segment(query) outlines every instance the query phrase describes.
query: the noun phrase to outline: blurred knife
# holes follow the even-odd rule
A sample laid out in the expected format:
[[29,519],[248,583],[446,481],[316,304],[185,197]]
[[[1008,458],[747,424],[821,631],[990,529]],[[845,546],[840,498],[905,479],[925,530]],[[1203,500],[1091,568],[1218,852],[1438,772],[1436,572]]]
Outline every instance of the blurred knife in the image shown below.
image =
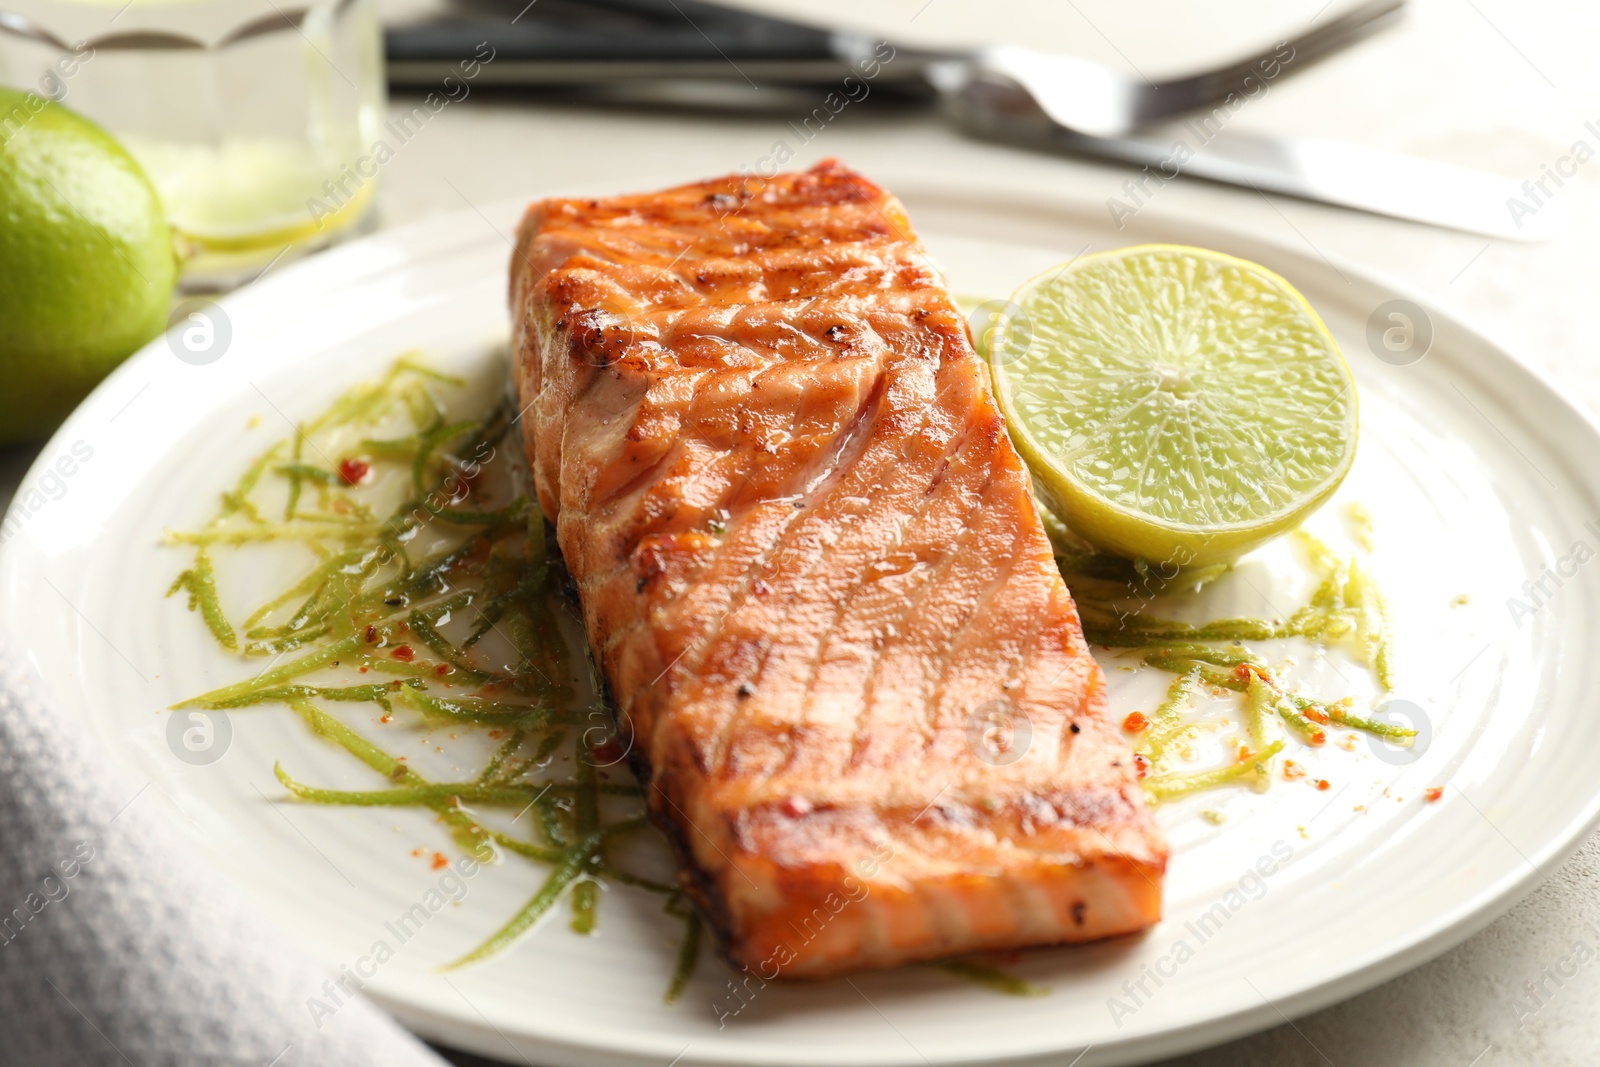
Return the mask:
[[[1317,139],[1264,138],[1227,132],[1213,136],[1152,136],[1150,125],[1175,115],[1214,108],[1272,62],[1270,81],[1300,70],[1393,22],[1405,0],[1365,0],[1270,52],[1152,86],[1084,61],[1011,48],[961,52],[916,50],[698,0],[534,0],[511,18],[461,17],[386,30],[388,77],[394,87],[436,87],[487,46],[494,60],[474,64],[477,84],[574,89],[630,101],[693,106],[787,106],[820,87],[837,88],[850,76],[870,79],[874,92],[942,101],[948,117],[971,135],[1037,149],[1111,159],[1139,166],[1152,177],[1136,179],[1145,188],[1184,175],[1497,237],[1536,241],[1555,235],[1565,222],[1559,204],[1516,220],[1506,204],[1521,188],[1503,177],[1351,144]],[[481,10],[506,11],[500,2],[473,0]],[[1179,139],[1191,150],[1175,161]]]
[[[480,45],[492,49],[493,62],[481,65],[478,82],[505,86],[603,89],[615,94],[627,90],[641,100],[680,81],[722,82],[757,91],[770,85],[838,85],[846,75],[857,74],[862,60],[874,56],[876,44],[870,39],[695,0],[534,0],[513,17],[487,17],[482,2],[476,15],[460,14],[421,24],[390,27],[385,32],[387,74],[391,87],[436,88],[445,76],[460,74],[459,62],[481,56]],[[894,59],[876,71],[872,81],[931,99],[935,93],[923,75],[928,63],[951,58],[955,53],[914,52],[888,47]],[[496,3],[496,12],[510,9]]]
[[1347,142],[1318,138],[1267,137],[1213,128],[1204,118],[1164,127],[1161,135],[1098,137],[1072,131],[1046,114],[1030,93],[1009,79],[992,79],[946,70],[933,76],[945,83],[945,110],[955,124],[973,136],[1031,148],[1114,160],[1138,166],[1141,174],[1107,205],[1114,216],[1126,217],[1139,209],[1154,189],[1182,175],[1503,239],[1535,241],[1553,238],[1565,227],[1565,205],[1551,201],[1535,212],[1526,206],[1521,182],[1498,175]]

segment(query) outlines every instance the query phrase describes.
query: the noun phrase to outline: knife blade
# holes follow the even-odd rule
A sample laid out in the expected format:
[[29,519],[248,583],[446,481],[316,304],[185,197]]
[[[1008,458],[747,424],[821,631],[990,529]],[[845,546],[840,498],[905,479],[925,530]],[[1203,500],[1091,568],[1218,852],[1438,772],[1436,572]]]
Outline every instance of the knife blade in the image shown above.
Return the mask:
[[1186,123],[1167,136],[1094,137],[1068,130],[1044,115],[1021,91],[978,80],[944,96],[947,115],[966,133],[982,139],[1077,156],[1107,159],[1138,166],[1142,176],[1107,201],[1113,216],[1139,209],[1152,188],[1186,176],[1497,238],[1521,241],[1548,240],[1562,231],[1568,218],[1561,202],[1533,203],[1517,180],[1473,169],[1338,140],[1309,137],[1272,137],[1225,130],[1214,134]]

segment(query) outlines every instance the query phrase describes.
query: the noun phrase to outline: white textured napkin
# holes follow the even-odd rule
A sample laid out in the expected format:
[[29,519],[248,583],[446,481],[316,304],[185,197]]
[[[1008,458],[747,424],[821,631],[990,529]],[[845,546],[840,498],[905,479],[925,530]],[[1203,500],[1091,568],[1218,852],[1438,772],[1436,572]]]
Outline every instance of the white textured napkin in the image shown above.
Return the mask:
[[306,1006],[328,977],[166,825],[158,811],[82,730],[43,701],[30,669],[0,639],[0,1064],[75,1067],[357,1067],[446,1067],[443,1061],[366,1000],[350,1000],[318,1024]]

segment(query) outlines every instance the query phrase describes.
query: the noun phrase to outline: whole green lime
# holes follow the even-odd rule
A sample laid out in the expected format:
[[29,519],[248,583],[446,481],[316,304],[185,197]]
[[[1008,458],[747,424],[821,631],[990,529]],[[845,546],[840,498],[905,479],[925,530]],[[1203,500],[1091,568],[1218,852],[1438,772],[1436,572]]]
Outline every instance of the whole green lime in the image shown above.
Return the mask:
[[0,443],[30,440],[47,434],[116,365],[163,330],[177,269],[171,233],[156,191],[132,157],[99,127],[64,107],[33,94],[0,88],[0,335]]

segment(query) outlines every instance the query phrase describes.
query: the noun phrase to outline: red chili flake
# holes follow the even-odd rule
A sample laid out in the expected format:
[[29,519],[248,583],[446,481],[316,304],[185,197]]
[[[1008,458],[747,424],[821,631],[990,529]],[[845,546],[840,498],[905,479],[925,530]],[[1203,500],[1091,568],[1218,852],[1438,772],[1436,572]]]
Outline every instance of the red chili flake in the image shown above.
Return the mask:
[[425,854],[423,848],[414,848],[411,852],[412,857],[421,857]]
[[1436,786],[1427,788],[1424,795],[1427,802],[1435,802],[1442,798],[1443,788]]
[[492,729],[488,731],[487,736],[492,739],[498,739],[503,736],[503,732],[499,729]]
[[1283,777],[1287,780],[1296,780],[1305,776],[1306,772],[1304,768],[1294,761],[1290,760],[1285,760],[1283,767]]
[[452,669],[448,664],[441,663],[435,666],[435,674],[439,676],[444,676],[450,673]]
[[1309,743],[1314,746],[1320,746],[1326,743],[1326,735],[1324,731],[1318,729],[1310,732],[1308,736]]
[[1310,720],[1320,725],[1325,725],[1329,723],[1330,719],[1329,715],[1319,707],[1312,705],[1303,709],[1303,714]]
[[627,753],[618,740],[613,738],[591,747],[590,751],[593,762],[600,765],[609,766],[619,762]]
[[390,653],[391,657],[406,662],[411,662],[415,656],[414,650],[409,645],[398,645]]
[[1316,788],[1320,791],[1326,791],[1331,787],[1329,782],[1325,779],[1319,779],[1316,783]]
[[369,474],[371,469],[370,464],[356,458],[344,458],[338,465],[338,473],[341,480],[347,485],[353,486],[359,484]]
[[1143,713],[1136,711],[1127,715],[1122,724],[1123,731],[1134,733],[1146,730],[1150,726],[1150,721]]
[[1141,754],[1136,753],[1134,757],[1137,778],[1144,779],[1148,774],[1151,764],[1148,758]]
[[372,644],[378,642],[378,631],[375,625],[369,625],[365,628],[364,637],[367,643]]
[[1273,684],[1271,677],[1265,670],[1252,664],[1241,664],[1234,670],[1234,676],[1237,680],[1247,682],[1253,677],[1258,678],[1263,682],[1269,685]]
[[379,722],[382,724],[387,724],[392,721],[393,715],[387,713],[379,717]]
[[369,670],[369,668],[365,666],[362,666],[357,669],[361,673],[367,673]]
[[435,851],[430,866],[434,870],[438,870],[444,867],[448,866],[449,861],[443,854]]

